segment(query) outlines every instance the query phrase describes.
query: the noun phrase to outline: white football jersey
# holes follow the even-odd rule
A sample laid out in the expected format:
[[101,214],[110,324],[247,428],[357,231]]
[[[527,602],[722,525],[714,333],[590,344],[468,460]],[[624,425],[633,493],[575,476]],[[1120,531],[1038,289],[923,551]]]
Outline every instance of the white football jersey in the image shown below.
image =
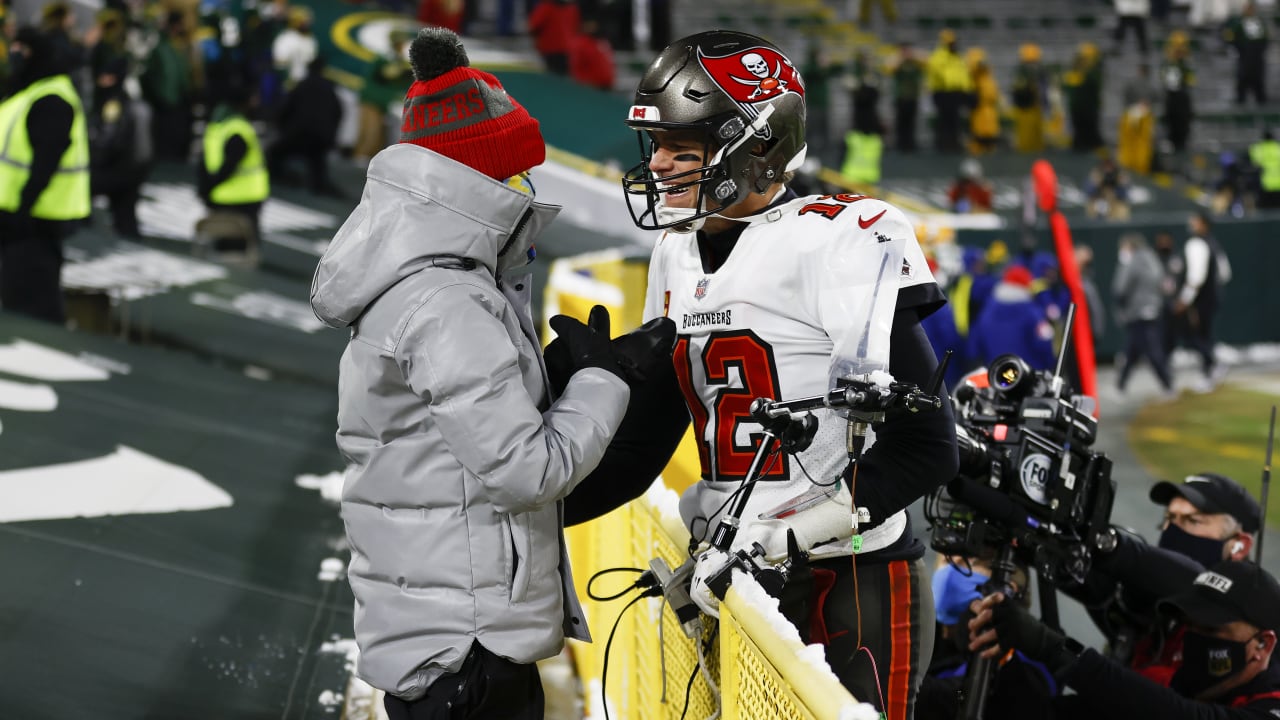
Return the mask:
[[[754,398],[790,400],[822,395],[831,387],[833,358],[860,356],[875,366],[863,368],[887,370],[888,339],[899,290],[935,283],[909,222],[900,210],[882,201],[856,194],[799,197],[763,212],[743,231],[726,261],[714,272],[704,272],[695,234],[664,233],[654,248],[649,269],[644,319],[667,316],[675,322],[678,334],[674,357],[677,375],[691,413],[704,479],[686,493],[681,503],[683,516],[695,538],[709,539],[727,502],[747,475],[762,429],[748,411]],[[830,410],[818,410],[819,428],[811,446],[796,456],[782,455],[769,464],[754,492],[742,520],[752,519],[810,488],[812,483],[830,484],[847,465],[846,421]],[[872,545],[889,545],[905,526],[905,517],[894,523],[873,517],[888,535]]]

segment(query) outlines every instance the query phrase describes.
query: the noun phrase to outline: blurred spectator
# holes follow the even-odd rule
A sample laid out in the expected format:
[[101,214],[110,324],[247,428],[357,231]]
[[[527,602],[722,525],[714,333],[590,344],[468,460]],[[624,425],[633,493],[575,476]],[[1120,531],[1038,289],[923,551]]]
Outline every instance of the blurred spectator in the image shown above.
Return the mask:
[[852,129],[857,133],[878,135],[883,132],[883,126],[878,109],[880,96],[881,76],[874,60],[865,48],[859,48],[855,54],[850,73],[846,77],[846,83],[851,92],[852,120]]
[[209,5],[206,11],[202,14],[196,36],[202,71],[204,104],[211,108],[223,103],[233,88],[252,92],[248,75],[248,64],[245,56],[238,19],[228,13],[219,5]]
[[337,132],[342,116],[342,107],[332,82],[324,77],[325,62],[323,57],[316,57],[309,66],[307,75],[287,95],[280,110],[277,124],[278,136],[267,152],[268,175],[282,180],[288,177],[286,165],[292,157],[301,157],[305,162],[308,189],[314,194],[341,198],[342,194],[330,180],[327,164],[328,154],[335,149]]
[[1181,4],[1190,4],[1187,19],[1189,26],[1198,33],[1206,31],[1210,28],[1217,28],[1224,24],[1228,19],[1232,7],[1235,3],[1230,0],[1190,0]]
[[98,92],[104,85],[108,86],[120,84],[130,73],[132,59],[126,46],[126,28],[124,15],[117,10],[107,9],[98,13],[97,22],[100,29],[98,42],[90,49],[89,60],[90,73],[93,80],[92,106],[95,110],[103,104]]
[[971,335],[971,326],[987,305],[998,279],[991,271],[985,252],[980,248],[965,245],[962,251],[963,272],[959,274],[949,291],[949,302],[953,307],[954,319],[957,331],[964,337]]
[[1115,29],[1113,50],[1116,55],[1121,53],[1124,38],[1129,28],[1133,29],[1136,37],[1140,53],[1145,56],[1148,51],[1146,22],[1151,13],[1150,0],[1114,0],[1117,17],[1117,24]]
[[832,146],[832,133],[830,121],[830,80],[840,74],[842,70],[838,64],[831,62],[818,41],[811,41],[808,46],[805,65],[802,70],[805,86],[806,120],[807,132],[810,148],[808,157],[823,158]]
[[1137,75],[1126,84],[1123,93],[1124,111],[1120,118],[1117,143],[1117,162],[1120,167],[1142,174],[1150,172],[1154,150],[1154,111],[1155,89],[1151,86],[1149,65],[1144,61],[1137,65]]
[[1105,144],[1100,131],[1100,120],[1102,109],[1103,68],[1097,46],[1090,42],[1083,42],[1079,46],[1070,68],[1063,75],[1063,84],[1067,91],[1072,133],[1072,148],[1077,151],[1090,152]]
[[1089,218],[1106,218],[1110,220],[1127,220],[1130,214],[1128,198],[1130,183],[1127,174],[1117,164],[1114,158],[1108,152],[1090,172],[1085,188],[1087,196],[1086,211]]
[[1216,361],[1214,345],[1214,320],[1220,303],[1221,289],[1232,277],[1228,259],[1212,234],[1209,218],[1203,212],[1195,212],[1190,216],[1187,229],[1189,236],[1183,247],[1185,270],[1174,302],[1173,311],[1192,349],[1201,356],[1203,377],[1193,388],[1198,392],[1209,392],[1225,374],[1225,368]]
[[1236,54],[1236,102],[1243,106],[1247,95],[1251,93],[1259,105],[1266,105],[1266,48],[1270,38],[1266,20],[1257,15],[1256,3],[1252,0],[1246,0],[1240,15],[1232,19],[1224,29],[1223,36],[1226,43],[1234,47]]
[[1158,25],[1160,29],[1164,29],[1168,26],[1169,16],[1172,6],[1172,0],[1150,0],[1150,18]]
[[878,133],[862,133],[855,129],[848,132],[845,137],[845,154],[841,169],[841,175],[850,182],[861,185],[876,185],[880,182],[883,145],[882,136]]
[[910,42],[903,42],[900,46],[900,57],[892,72],[894,105],[894,129],[895,145],[898,150],[904,152],[915,152],[918,147],[916,134],[919,111],[919,101],[924,79],[924,65],[917,56]]
[[1121,236],[1118,247],[1118,262],[1112,285],[1112,294],[1116,321],[1124,328],[1125,340],[1122,363],[1117,378],[1117,388],[1124,393],[1134,367],[1144,358],[1148,361],[1166,394],[1173,392],[1173,384],[1161,334],[1160,320],[1164,299],[1162,284],[1164,273],[1160,260],[1141,234],[1130,232]]
[[1182,257],[1178,252],[1172,235],[1166,232],[1157,233],[1153,242],[1154,251],[1161,262],[1163,273],[1161,287],[1164,302],[1162,306],[1160,323],[1162,348],[1166,357],[1171,357],[1178,335],[1178,329],[1173,309],[1176,294],[1181,282],[1181,278],[1185,272],[1185,264]]
[[972,366],[967,354],[968,350],[967,344],[957,329],[951,304],[947,302],[920,322],[923,327],[937,358],[941,361],[947,351],[952,351],[952,356],[947,365],[944,376],[945,389],[948,393],[957,386]]
[[145,104],[131,98],[124,85],[128,58],[114,59],[114,65],[104,66],[96,76],[95,104],[89,118],[91,188],[92,196],[106,196],[114,230],[120,237],[141,238],[136,210],[141,186],[149,173],[152,154],[150,134],[150,111]]
[[883,127],[878,111],[880,92],[880,75],[873,60],[865,49],[858,49],[846,81],[852,92],[852,128],[845,136],[845,154],[841,169],[841,175],[854,184],[877,186],[881,177],[881,164],[883,149]]
[[14,93],[0,104],[0,147],[4,148],[5,162],[0,164],[0,302],[6,310],[61,324],[65,319],[60,280],[64,238],[82,218],[90,216],[89,146],[83,109],[54,40],[33,27],[20,28],[10,45]]
[[[635,23],[635,4],[630,0],[583,0],[579,3],[579,13],[581,18],[592,18],[598,22],[602,36],[606,38],[615,52],[630,52],[636,50]],[[649,47],[658,52],[666,45],[654,45],[656,37],[652,32],[649,39]],[[665,30],[669,38],[670,30],[668,26]],[[669,6],[665,12],[671,12]]]
[[1033,277],[1025,266],[1015,264],[1008,267],[995,287],[990,299],[975,322],[969,334],[970,355],[977,362],[989,366],[993,360],[1003,354],[1012,353],[1022,357],[1035,370],[1053,370],[1055,363],[1053,345],[1054,331],[1043,309],[1032,299],[1031,288]]
[[444,27],[455,32],[461,32],[466,9],[466,0],[419,0],[417,7],[417,19],[423,24]]
[[895,0],[860,0],[859,15],[859,23],[864,29],[870,24],[871,18],[871,10],[873,2],[880,6],[881,13],[887,23],[892,24],[896,22],[897,16],[895,4]]
[[249,120],[250,98],[244,90],[238,88],[229,94],[226,103],[215,108],[206,127],[202,143],[203,151],[197,169],[199,194],[211,211],[223,211],[242,215],[248,220],[252,228],[251,244],[260,240],[259,216],[262,204],[269,196],[270,188],[268,172],[258,136]]
[[579,8],[574,0],[539,0],[528,19],[529,30],[534,39],[536,50],[543,59],[548,71],[560,75],[569,75],[569,54],[574,36],[578,34],[580,22]]
[[1103,301],[1094,279],[1093,250],[1090,245],[1075,245],[1073,252],[1081,285],[1081,290],[1087,307],[1092,333],[1095,339],[1103,336],[1106,330],[1107,306]]
[[656,52],[661,52],[672,40],[672,29],[673,23],[672,10],[673,0],[648,0],[649,14],[649,48]]
[[612,48],[607,40],[600,35],[598,23],[592,19],[582,21],[581,31],[574,36],[570,48],[569,62],[571,75],[575,80],[584,85],[606,91],[612,91],[615,77],[615,66]]
[[1038,153],[1044,151],[1044,111],[1047,106],[1048,77],[1041,63],[1041,48],[1033,43],[1024,43],[1019,48],[1018,54],[1019,62],[1015,69],[1011,89],[1012,112],[1014,121],[1014,150],[1023,153]]
[[948,153],[956,153],[962,151],[961,136],[961,121],[964,105],[972,87],[969,71],[963,60],[957,53],[957,42],[955,32],[948,28],[939,32],[939,44],[926,63],[926,86],[932,95],[935,112],[935,145],[937,150]]
[[986,154],[995,150],[999,144],[1000,134],[1000,113],[1001,99],[998,84],[986,58],[986,54],[980,47],[967,50],[966,59],[971,75],[974,94],[973,104],[970,115],[970,153],[976,155]]
[[1166,126],[1167,136],[1175,151],[1181,153],[1187,148],[1194,113],[1192,102],[1191,89],[1195,84],[1195,76],[1188,59],[1190,54],[1189,38],[1182,31],[1174,31],[1168,38],[1166,44],[1166,59],[1161,68],[1160,74],[1164,95],[1164,122]]
[[1261,139],[1249,148],[1249,158],[1258,171],[1257,208],[1280,208],[1280,143],[1275,138],[1272,130],[1268,128],[1263,131]]
[[991,212],[993,207],[993,194],[990,184],[984,180],[981,163],[973,158],[967,158],[960,165],[959,173],[947,191],[947,197],[950,211],[954,213],[982,213]]
[[1033,254],[1028,265],[1033,278],[1031,289],[1032,295],[1045,312],[1046,317],[1056,326],[1065,316],[1072,301],[1070,290],[1062,280],[1057,257],[1054,253],[1041,251]]
[[495,34],[500,37],[515,37],[518,33],[517,6],[525,7],[528,0],[497,0],[495,27]]
[[274,40],[272,50],[273,62],[276,70],[284,75],[284,86],[286,90],[291,88],[306,76],[308,66],[314,60],[318,53],[317,41],[312,32],[313,15],[309,8],[299,5],[291,5],[288,10],[288,25]]
[[369,65],[359,96],[359,118],[357,139],[353,153],[356,162],[366,163],[388,144],[388,115],[393,103],[399,105],[403,100],[403,88],[412,82],[412,73],[406,50],[414,35],[407,30],[397,29],[390,32],[388,53],[378,57]]
[[147,58],[141,81],[143,96],[152,108],[152,145],[157,158],[186,161],[189,155],[192,137],[193,76],[189,56],[188,34],[183,14],[179,11],[171,11],[166,16],[162,36]]
[[0,100],[10,95],[9,78],[9,41],[13,34],[15,21],[14,14],[10,7],[10,0],[0,0]]
[[255,7],[247,7],[244,12],[242,48],[246,75],[252,92],[257,94],[259,108],[265,115],[270,116],[283,98],[283,81],[274,69],[273,48],[275,37],[282,29],[284,22],[270,11],[274,9],[272,5],[265,4]]
[[[85,46],[72,35],[76,22],[74,11],[69,3],[62,0],[58,0],[43,6],[40,29],[52,40],[55,53],[68,73],[73,75],[88,63],[88,54]],[[96,29],[89,39],[90,44],[96,42]]]
[[1212,184],[1211,210],[1215,214],[1229,214],[1235,217],[1243,217],[1246,208],[1254,204],[1254,195],[1257,179],[1253,166],[1243,158],[1230,151],[1224,151],[1218,155],[1219,175]]

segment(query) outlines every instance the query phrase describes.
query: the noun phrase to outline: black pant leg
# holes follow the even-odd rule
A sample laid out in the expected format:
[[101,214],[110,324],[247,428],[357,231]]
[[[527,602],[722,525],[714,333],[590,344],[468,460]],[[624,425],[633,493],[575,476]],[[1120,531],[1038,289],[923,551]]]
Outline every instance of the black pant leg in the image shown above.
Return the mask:
[[[820,585],[811,578],[796,585],[788,582],[781,605],[782,612],[796,625],[805,643],[823,640],[811,634],[815,627],[826,628],[826,659],[843,685],[859,700],[872,703],[891,720],[910,720],[913,716],[918,690],[933,649],[935,622],[932,596],[921,560],[859,564],[855,583],[852,562],[848,557],[813,562],[813,571],[834,574],[834,581],[820,602],[810,594]],[[813,612],[819,613],[820,622],[814,623]]]
[[63,260],[61,230],[55,222],[33,220],[27,231],[20,234],[5,231],[0,238],[0,304],[5,309],[57,324],[65,323],[65,312],[60,277]]
[[441,676],[429,687],[425,696],[413,701],[406,701],[389,694],[383,700],[390,720],[542,720],[545,712],[545,699],[536,664],[515,663],[492,653],[476,642],[459,672]]

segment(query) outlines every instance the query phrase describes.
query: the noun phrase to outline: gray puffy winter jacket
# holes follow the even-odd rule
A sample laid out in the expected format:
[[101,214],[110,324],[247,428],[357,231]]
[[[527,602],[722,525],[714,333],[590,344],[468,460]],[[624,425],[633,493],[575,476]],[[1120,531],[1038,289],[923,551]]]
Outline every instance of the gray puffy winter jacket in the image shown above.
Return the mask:
[[375,687],[412,701],[437,677],[460,666],[474,641],[515,662],[528,663],[557,654],[566,636],[589,638],[574,591],[563,540],[560,501],[597,465],[622,418],[629,395],[626,383],[607,371],[591,368],[576,372],[563,395],[552,403],[529,308],[529,279],[505,277],[503,267],[523,265],[532,240],[559,210],[451,160],[418,146],[397,143],[372,160],[361,201],[335,237],[316,270],[310,301],[318,317],[331,326],[351,328],[351,338],[340,365],[337,444],[352,466],[345,479],[341,507],[351,548],[349,578],[355,597],[355,633],[360,652],[357,674]]

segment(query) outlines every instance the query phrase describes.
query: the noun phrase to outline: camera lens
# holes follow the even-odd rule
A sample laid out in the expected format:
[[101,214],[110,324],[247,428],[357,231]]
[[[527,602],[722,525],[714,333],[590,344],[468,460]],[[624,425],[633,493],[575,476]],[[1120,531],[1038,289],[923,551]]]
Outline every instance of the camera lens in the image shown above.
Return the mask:
[[1003,355],[993,361],[988,372],[988,380],[991,386],[1003,394],[1008,395],[1018,394],[1025,390],[1032,381],[1032,370],[1024,360],[1014,355]]

